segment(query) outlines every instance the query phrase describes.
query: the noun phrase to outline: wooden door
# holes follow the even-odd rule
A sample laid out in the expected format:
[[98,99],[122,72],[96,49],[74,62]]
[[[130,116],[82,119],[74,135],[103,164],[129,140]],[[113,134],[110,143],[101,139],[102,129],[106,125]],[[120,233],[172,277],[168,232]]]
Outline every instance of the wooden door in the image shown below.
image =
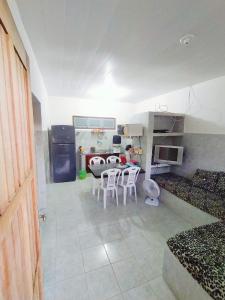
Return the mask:
[[39,228],[37,207],[36,178],[33,141],[33,127],[31,93],[29,83],[29,69],[26,55],[18,36],[13,22],[7,6],[3,0],[0,0],[0,300],[19,300],[42,299],[40,252]]

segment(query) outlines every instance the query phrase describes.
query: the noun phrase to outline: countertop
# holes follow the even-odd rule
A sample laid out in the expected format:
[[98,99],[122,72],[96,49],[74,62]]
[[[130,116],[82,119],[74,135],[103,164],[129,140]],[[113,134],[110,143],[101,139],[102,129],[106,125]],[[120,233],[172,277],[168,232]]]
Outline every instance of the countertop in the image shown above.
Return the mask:
[[80,155],[85,155],[83,156],[88,155],[97,155],[106,154],[110,154],[114,155],[115,154],[123,154],[121,153],[106,152],[95,152],[93,153],[80,153]]

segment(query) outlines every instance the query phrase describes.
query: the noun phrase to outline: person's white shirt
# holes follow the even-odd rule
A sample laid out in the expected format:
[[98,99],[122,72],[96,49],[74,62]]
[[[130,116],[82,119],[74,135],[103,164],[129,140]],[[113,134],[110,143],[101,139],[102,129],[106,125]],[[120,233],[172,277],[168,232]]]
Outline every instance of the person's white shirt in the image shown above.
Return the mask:
[[131,153],[129,151],[125,151],[125,154],[127,162],[129,162],[131,159]]

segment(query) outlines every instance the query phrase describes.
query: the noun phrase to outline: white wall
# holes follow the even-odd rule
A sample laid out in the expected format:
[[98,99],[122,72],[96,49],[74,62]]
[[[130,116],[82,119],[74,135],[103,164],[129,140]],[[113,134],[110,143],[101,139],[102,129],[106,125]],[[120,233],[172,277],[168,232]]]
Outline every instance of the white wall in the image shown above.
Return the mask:
[[76,115],[93,116],[115,117],[117,119],[117,123],[123,123],[132,122],[132,116],[134,113],[135,105],[133,104],[123,103],[115,101],[100,101],[76,98],[67,98],[49,97],[48,104],[48,128],[52,125],[61,124],[68,125],[72,124],[72,116]]
[[225,134],[225,76],[208,81],[163,95],[143,101],[139,103],[135,104],[108,101],[99,101],[80,99],[50,97],[48,103],[48,126],[55,124],[72,124],[72,116],[75,115],[102,116],[109,116],[116,117],[119,123],[132,122],[132,118],[134,114],[149,111],[155,111],[159,110],[159,106],[169,112],[182,113],[186,114],[185,132],[192,133]]
[[32,92],[36,97],[41,104],[42,116],[42,128],[46,130],[46,126],[47,114],[46,105],[48,97],[45,85],[44,84],[41,72],[38,65],[31,45],[27,34],[20,16],[18,8],[16,3],[15,0],[7,0],[8,4],[16,25],[21,38],[27,53],[29,57],[30,65],[31,87]]
[[158,110],[160,104],[162,109],[166,109],[170,112],[183,113],[187,115],[185,125],[185,132],[194,133],[224,134],[225,134],[225,76],[205,82],[186,88],[179,90],[144,101],[136,105],[136,111],[138,112]]

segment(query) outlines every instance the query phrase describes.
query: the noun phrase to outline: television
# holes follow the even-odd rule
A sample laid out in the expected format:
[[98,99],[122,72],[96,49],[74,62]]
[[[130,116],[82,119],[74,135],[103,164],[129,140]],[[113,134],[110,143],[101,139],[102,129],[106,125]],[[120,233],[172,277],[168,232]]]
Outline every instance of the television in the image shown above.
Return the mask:
[[182,165],[184,147],[179,146],[163,145],[155,145],[154,154],[154,162],[157,163],[165,163],[173,165]]

